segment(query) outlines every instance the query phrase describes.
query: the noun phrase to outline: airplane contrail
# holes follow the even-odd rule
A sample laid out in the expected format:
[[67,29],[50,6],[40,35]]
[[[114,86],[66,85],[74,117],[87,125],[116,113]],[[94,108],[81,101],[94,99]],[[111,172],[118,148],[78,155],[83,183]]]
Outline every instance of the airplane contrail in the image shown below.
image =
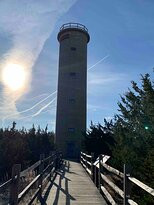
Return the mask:
[[[27,109],[20,112],[17,113],[20,114],[21,114],[29,111],[33,109],[40,104],[53,95],[58,91],[56,89],[53,93],[48,96],[37,103],[30,108]],[[46,108],[46,105],[47,107],[51,104],[51,100],[49,103],[41,108],[38,112],[33,115],[28,116],[20,119],[23,119],[29,117],[33,117],[39,114],[40,114],[40,112]],[[90,70],[103,61],[109,57],[109,55],[107,55],[100,60],[90,67],[88,68],[88,72]],[[18,114],[13,114],[8,116],[4,119],[7,119],[9,117],[17,115]]]
[[50,105],[47,110],[43,111],[42,114],[52,111],[50,110],[56,108],[56,105],[54,105],[50,107]]
[[34,117],[38,115],[46,108],[55,101],[56,97],[54,99],[40,109],[39,111],[32,115],[32,117]]
[[34,114],[32,115],[26,116],[19,119],[20,120],[28,118],[32,117],[30,118],[37,116],[38,115],[46,108],[55,101],[56,97],[54,99],[44,106]]
[[33,109],[40,104],[46,100],[57,92],[58,91],[55,91],[49,95],[45,98],[40,101],[31,107],[25,110],[21,111],[16,114],[13,114],[8,116],[7,115],[5,119],[7,119],[9,117],[15,116],[15,115],[27,112]]
[[107,55],[100,60],[90,67],[88,68],[88,72],[90,70],[103,61],[109,57],[109,55]]

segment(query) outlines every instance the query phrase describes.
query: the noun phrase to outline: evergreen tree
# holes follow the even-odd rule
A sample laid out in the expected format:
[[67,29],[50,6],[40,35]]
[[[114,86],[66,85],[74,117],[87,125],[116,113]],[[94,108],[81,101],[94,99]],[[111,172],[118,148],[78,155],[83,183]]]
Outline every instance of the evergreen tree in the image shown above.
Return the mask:
[[[133,80],[132,82],[132,89],[129,89],[127,93],[123,96],[121,96],[121,102],[118,103],[119,107],[119,114],[115,116],[114,132],[116,143],[116,145],[113,151],[112,165],[117,167],[118,169],[122,169],[124,163],[129,164],[132,168],[132,175],[137,177],[139,179],[154,188],[153,176],[154,178],[154,163],[153,165],[154,157],[154,97],[154,87],[153,83],[150,79],[149,73],[144,76],[140,76],[142,77],[141,84],[140,88]],[[149,204],[149,205],[154,203],[150,197],[144,197],[144,202],[142,199],[139,204]]]
[[[34,125],[33,125],[31,129],[27,131],[24,127],[20,130],[16,130],[16,123],[14,122],[13,121],[12,128],[0,129],[0,181],[5,180],[6,180],[11,177],[11,172],[13,164],[19,163],[22,165],[22,169],[24,169],[31,164],[35,162],[40,159],[40,154],[45,154],[46,157],[54,148],[54,133],[52,132],[48,132],[47,127],[44,130],[39,127],[38,127],[37,131]],[[7,179],[5,176],[6,174],[8,177]]]
[[101,124],[95,125],[91,122],[91,125],[89,130],[84,134],[85,138],[84,139],[84,143],[83,143],[85,151],[89,153],[90,155],[92,152],[96,155],[94,156],[98,156],[100,154],[111,155],[111,146],[115,145],[114,144],[114,140],[113,135],[111,129],[112,131],[112,120],[110,123],[105,120],[104,119],[105,124],[103,127]]

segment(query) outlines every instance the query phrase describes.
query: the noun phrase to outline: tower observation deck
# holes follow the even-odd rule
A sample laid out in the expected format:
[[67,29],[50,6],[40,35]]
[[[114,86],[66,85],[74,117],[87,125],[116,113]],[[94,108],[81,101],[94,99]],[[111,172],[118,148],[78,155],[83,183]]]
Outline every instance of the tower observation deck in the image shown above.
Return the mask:
[[83,25],[78,23],[69,23],[62,25],[57,37],[60,44],[59,53],[59,62],[58,85],[57,107],[56,120],[56,144],[58,148],[62,151],[65,157],[74,158],[78,158],[81,148],[81,144],[83,137],[82,133],[86,131],[86,124],[87,86],[87,44],[90,39],[87,28]]

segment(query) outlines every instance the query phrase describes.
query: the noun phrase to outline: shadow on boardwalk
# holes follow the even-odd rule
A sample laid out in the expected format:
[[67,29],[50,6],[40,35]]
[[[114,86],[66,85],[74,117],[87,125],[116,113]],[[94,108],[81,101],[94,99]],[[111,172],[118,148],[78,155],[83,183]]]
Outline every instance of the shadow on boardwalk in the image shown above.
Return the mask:
[[[53,205],[57,205],[59,204],[59,200],[60,192],[62,192],[66,197],[66,205],[70,205],[71,204],[71,200],[75,200],[75,198],[69,194],[69,190],[68,183],[70,181],[72,181],[64,175],[66,175],[66,172],[73,173],[69,171],[70,167],[70,165],[69,161],[65,161],[62,166],[60,170],[57,171],[54,177],[44,194],[44,196],[40,201],[42,205],[47,205],[47,202],[46,202],[49,196],[50,192],[50,191],[52,188],[56,189],[55,195],[51,197],[54,197]],[[65,184],[65,188],[62,188],[62,182],[63,180]],[[58,177],[59,174],[59,178],[58,183],[54,180]],[[75,172],[74,174],[76,174]]]
[[47,186],[45,191],[44,189],[43,197],[41,200],[41,204],[44,205],[97,205],[106,205],[105,201],[93,183],[91,179],[79,162],[75,161],[70,161],[64,162],[60,170],[57,171],[56,174],[50,183],[49,182]]

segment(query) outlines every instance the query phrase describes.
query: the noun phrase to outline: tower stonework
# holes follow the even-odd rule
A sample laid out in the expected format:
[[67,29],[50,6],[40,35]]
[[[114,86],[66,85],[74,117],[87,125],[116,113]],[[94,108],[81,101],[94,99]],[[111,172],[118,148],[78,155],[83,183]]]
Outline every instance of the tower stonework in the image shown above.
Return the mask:
[[56,144],[58,149],[63,152],[64,156],[70,158],[78,158],[80,151],[81,147],[81,143],[83,138],[82,132],[86,132],[86,115],[87,93],[87,44],[90,39],[87,28],[81,24],[73,23],[65,24],[61,27],[57,37],[60,44],[59,53],[59,62],[58,85],[57,103],[56,124]]

